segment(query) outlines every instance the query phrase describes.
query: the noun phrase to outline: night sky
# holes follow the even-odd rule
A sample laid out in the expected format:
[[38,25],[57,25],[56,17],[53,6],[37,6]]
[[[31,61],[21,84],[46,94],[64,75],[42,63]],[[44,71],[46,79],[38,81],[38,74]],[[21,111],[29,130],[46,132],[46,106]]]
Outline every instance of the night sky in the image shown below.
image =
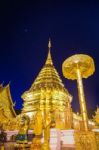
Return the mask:
[[99,62],[99,2],[81,1],[78,2],[74,1],[65,1],[48,0],[44,1],[30,0],[1,0],[0,3],[0,83],[7,84],[10,82],[11,92],[12,98],[14,102],[16,101],[15,109],[22,109],[22,102],[21,95],[27,90],[28,90],[44,64],[47,56],[48,50],[47,46],[49,37],[51,38],[52,43],[52,47],[51,51],[54,64],[62,79],[65,86],[73,97],[72,107],[75,112],[79,111],[79,105],[77,93],[77,88],[76,81],[73,81],[65,79],[62,74],[62,64],[65,59],[74,54],[80,53],[87,54],[93,57],[95,61],[96,70],[93,76],[89,77],[88,79],[84,79],[84,85],[87,104],[88,111],[89,117],[95,110],[97,105],[99,105],[99,70],[98,66]]

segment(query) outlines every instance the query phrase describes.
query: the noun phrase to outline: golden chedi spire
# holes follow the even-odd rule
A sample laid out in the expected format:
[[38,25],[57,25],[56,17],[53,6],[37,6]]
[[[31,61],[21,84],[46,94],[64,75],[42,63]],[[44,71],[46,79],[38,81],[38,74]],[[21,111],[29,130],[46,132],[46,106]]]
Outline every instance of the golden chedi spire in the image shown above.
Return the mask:
[[26,114],[30,116],[30,118],[34,115],[38,108],[43,112],[44,112],[44,110],[50,111],[54,111],[56,110],[60,111],[64,111],[67,104],[68,105],[71,101],[71,96],[65,88],[59,75],[53,64],[50,51],[51,47],[51,40],[49,40],[48,47],[48,55],[45,63],[43,67],[32,85],[30,89],[23,94],[22,97],[24,99],[23,110],[22,108],[22,113]]
[[51,51],[50,53],[51,49],[51,40],[49,38],[48,47],[48,54],[47,59],[45,64],[53,64],[51,56]]

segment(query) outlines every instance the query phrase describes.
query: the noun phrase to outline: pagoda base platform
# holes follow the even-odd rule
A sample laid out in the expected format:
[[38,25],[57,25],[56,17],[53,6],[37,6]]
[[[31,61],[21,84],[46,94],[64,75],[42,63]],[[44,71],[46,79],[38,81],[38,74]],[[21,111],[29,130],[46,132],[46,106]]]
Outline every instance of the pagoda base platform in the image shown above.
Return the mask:
[[[50,132],[50,146],[51,150],[75,150],[75,146],[74,135],[74,130],[65,130],[51,129]],[[8,142],[4,143],[5,150],[12,150],[16,147],[14,146],[17,145],[16,141],[11,140],[13,139],[12,137],[18,134],[18,131],[6,131],[7,135],[7,141]],[[29,130],[28,134],[29,136],[29,140],[27,144],[31,146],[31,144],[33,137],[32,139],[33,135],[33,130]],[[99,144],[99,129],[95,129],[94,128],[93,133],[94,131],[97,136],[97,144]],[[44,138],[42,137],[41,141],[42,143],[44,142]],[[2,144],[1,146],[0,144],[0,150],[1,148]]]
[[[67,147],[67,150],[71,149],[69,150],[71,150],[75,148],[74,135],[74,130],[62,130],[54,129],[54,128],[50,130],[50,146],[51,150],[62,150],[60,149],[65,150]],[[7,140],[8,142],[12,141],[13,143],[12,139],[13,139],[12,137],[18,134],[18,131],[6,131],[7,135]],[[33,130],[29,130],[28,134],[31,138],[32,137],[31,135],[33,134]],[[42,143],[44,142],[43,137],[41,141]],[[32,140],[32,138],[29,142],[30,145]]]

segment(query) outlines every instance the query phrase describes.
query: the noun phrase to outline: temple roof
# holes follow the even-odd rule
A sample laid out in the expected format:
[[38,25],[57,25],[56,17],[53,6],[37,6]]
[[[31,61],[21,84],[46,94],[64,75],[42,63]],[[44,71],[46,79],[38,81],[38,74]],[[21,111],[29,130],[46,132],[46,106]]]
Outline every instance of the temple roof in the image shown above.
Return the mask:
[[0,109],[0,123],[4,123],[4,122],[8,121],[9,118],[5,115],[4,110],[1,106]]
[[8,115],[9,119],[11,116],[11,118],[16,116],[16,114],[13,107],[13,102],[10,91],[10,85],[9,84],[3,87],[3,84],[1,89],[1,86],[0,89],[0,105],[3,109],[7,117]]

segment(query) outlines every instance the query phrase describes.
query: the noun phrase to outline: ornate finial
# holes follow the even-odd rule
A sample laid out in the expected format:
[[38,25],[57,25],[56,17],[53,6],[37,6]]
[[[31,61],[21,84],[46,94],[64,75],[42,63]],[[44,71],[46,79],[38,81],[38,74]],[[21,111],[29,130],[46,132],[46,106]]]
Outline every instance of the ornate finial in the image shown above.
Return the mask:
[[48,48],[48,54],[46,62],[46,64],[53,64],[50,51],[51,47],[51,41],[49,37]]
[[51,46],[51,39],[49,37],[48,47],[50,50]]

